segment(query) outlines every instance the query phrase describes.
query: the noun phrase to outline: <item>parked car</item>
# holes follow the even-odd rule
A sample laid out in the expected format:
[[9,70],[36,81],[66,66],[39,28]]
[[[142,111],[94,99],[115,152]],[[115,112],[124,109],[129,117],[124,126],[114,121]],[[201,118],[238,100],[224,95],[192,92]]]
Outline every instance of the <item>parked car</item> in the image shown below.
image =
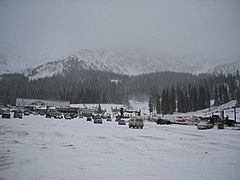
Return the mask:
[[210,121],[202,120],[201,120],[199,124],[197,126],[198,129],[201,130],[210,129],[214,127],[214,124],[209,122]]
[[55,113],[54,116],[55,119],[62,119],[63,118],[61,113]]
[[65,114],[64,118],[69,120],[70,118],[71,120],[71,116],[69,114]]
[[18,118],[22,119],[23,118],[23,114],[22,110],[18,110],[14,111],[14,118]]
[[5,118],[10,119],[11,117],[10,109],[3,109],[2,114],[2,118]]
[[129,128],[139,128],[143,129],[144,125],[143,119],[140,117],[134,117],[130,119],[129,122]]
[[107,118],[107,121],[112,121],[111,117],[109,115]]
[[218,129],[224,129],[224,124],[223,123],[219,123],[218,125]]
[[94,122],[96,124],[102,124],[103,122],[101,117],[97,115],[96,117],[95,115]]
[[51,118],[52,116],[50,112],[47,112],[46,114],[46,118]]
[[219,115],[212,115],[211,119],[210,117],[211,121],[211,122],[216,123],[222,123],[223,120],[221,119]]
[[72,119],[77,118],[78,115],[74,113],[70,113],[72,114],[69,114]]
[[87,116],[87,121],[92,121],[92,119],[90,115],[88,118]]
[[28,111],[24,111],[24,116],[29,116],[30,114],[30,112]]
[[121,119],[118,121],[119,126],[120,125],[126,125],[126,124],[125,120]]
[[158,118],[156,121],[157,124],[162,125],[169,125],[173,123],[169,120]]

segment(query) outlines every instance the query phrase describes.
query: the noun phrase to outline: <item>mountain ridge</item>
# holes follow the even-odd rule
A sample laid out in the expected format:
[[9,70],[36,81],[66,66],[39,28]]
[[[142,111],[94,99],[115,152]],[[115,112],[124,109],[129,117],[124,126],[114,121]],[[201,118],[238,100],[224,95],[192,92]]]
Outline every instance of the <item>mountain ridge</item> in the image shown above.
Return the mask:
[[[118,49],[81,49],[68,56],[60,58],[52,58],[48,56],[49,61],[45,60],[37,65],[28,66],[19,71],[31,79],[36,79],[46,77],[50,77],[54,75],[61,74],[74,70],[92,70],[114,72],[114,73],[132,75],[137,75],[145,73],[168,71],[179,72],[187,72],[195,74],[208,72],[209,73],[216,71],[214,69],[215,67],[225,63],[226,65],[226,59],[222,58],[210,57],[203,57],[191,55],[173,56],[174,55],[155,53],[157,52],[150,52],[137,49],[126,50]],[[0,72],[11,73],[11,70],[5,71],[3,70],[7,68],[7,57],[3,58],[2,59],[0,55],[2,70],[0,67]]]

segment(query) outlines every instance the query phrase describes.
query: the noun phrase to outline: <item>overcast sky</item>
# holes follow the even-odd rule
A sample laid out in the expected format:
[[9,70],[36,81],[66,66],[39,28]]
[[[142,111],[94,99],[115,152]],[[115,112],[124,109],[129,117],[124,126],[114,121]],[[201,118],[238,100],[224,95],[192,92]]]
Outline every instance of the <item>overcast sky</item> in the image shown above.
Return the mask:
[[131,0],[0,0],[0,47],[26,53],[37,52],[48,52],[61,55],[72,52],[82,48],[144,48],[164,53],[181,54],[198,54],[214,56],[228,56],[239,55],[240,51],[240,0]]

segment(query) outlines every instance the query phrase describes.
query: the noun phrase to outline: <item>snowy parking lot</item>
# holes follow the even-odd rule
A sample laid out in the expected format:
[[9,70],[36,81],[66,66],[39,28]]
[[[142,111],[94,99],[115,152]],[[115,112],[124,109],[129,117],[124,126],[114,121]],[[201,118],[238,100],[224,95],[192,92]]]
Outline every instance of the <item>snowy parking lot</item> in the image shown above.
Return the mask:
[[57,179],[77,179],[90,180],[94,179],[113,180],[140,179],[144,180],[161,179],[187,179],[236,180],[240,179],[240,131],[227,129],[222,130],[212,129],[204,131],[200,131],[194,126],[166,125],[160,126],[154,123],[146,122],[144,129],[129,129],[127,125],[123,126],[118,125],[116,121],[108,122],[104,120],[103,124],[95,124],[84,119],[64,120],[66,119],[50,119],[37,115],[31,115],[22,119],[0,119],[0,180]]

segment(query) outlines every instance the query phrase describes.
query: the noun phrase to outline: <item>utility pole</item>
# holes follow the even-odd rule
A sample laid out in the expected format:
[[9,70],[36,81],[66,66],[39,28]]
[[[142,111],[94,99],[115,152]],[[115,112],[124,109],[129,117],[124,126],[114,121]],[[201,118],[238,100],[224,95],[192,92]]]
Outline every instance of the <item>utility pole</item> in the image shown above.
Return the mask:
[[236,124],[236,119],[237,121],[236,116],[236,107],[237,106],[233,107],[234,111],[234,118]]

